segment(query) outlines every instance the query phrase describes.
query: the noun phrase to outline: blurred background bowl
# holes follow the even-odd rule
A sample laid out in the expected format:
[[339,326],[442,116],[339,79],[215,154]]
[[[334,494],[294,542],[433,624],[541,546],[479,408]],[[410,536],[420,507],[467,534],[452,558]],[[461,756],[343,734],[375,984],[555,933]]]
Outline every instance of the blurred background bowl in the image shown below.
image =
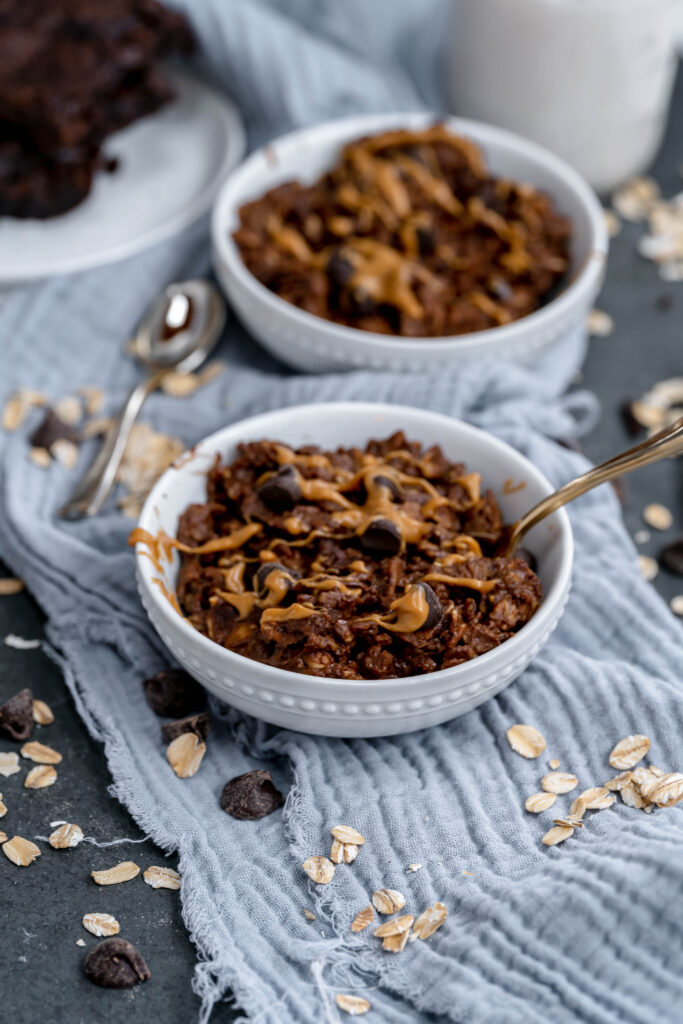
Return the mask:
[[218,197],[212,219],[213,258],[216,274],[237,314],[251,334],[279,359],[296,369],[313,373],[363,368],[421,371],[482,359],[530,361],[574,332],[585,332],[585,321],[602,283],[608,245],[603,211],[593,191],[571,167],[539,146],[509,132],[472,121],[446,117],[448,128],[475,141],[482,149],[492,174],[528,183],[549,194],[572,223],[571,263],[567,282],[558,295],[536,312],[509,324],[474,333],[438,338],[410,338],[385,335],[333,323],[304,311],[277,296],[258,281],[245,266],[231,233],[238,227],[240,206],[291,178],[310,184],[334,164],[341,148],[349,141],[397,127],[418,128],[434,122],[434,113],[399,113],[345,118],[284,135],[255,152],[229,176]]
[[[318,735],[360,737],[399,734],[438,724],[465,713],[496,694],[518,676],[546,642],[564,610],[570,587],[574,543],[567,513],[562,508],[530,531],[524,543],[535,555],[545,598],[535,615],[517,634],[496,648],[464,664],[422,675],[388,680],[336,680],[290,672],[246,658],[219,645],[194,629],[173,605],[179,561],[178,553],[154,566],[145,544],[136,545],[136,567],[140,597],[155,629],[176,660],[213,693],[243,711],[277,725]],[[206,475],[217,454],[230,463],[240,442],[270,438],[295,446],[314,443],[326,448],[357,445],[404,430],[408,438],[429,445],[439,443],[449,458],[465,462],[470,470],[482,472],[484,486],[494,489],[506,520],[513,521],[553,489],[545,477],[520,453],[486,432],[440,414],[408,407],[367,403],[332,403],[293,407],[250,418],[211,435],[161,477],[148,497],[138,525],[155,536],[160,529],[175,537],[179,517],[189,503],[206,501]]]

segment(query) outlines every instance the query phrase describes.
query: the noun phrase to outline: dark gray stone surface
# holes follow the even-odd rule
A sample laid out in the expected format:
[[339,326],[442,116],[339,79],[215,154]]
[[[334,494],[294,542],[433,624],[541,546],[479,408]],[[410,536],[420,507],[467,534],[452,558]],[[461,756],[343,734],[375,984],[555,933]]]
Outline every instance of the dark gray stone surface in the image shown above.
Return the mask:
[[[198,1005],[190,985],[195,952],[184,929],[178,892],[151,889],[138,878],[126,884],[101,889],[90,878],[90,871],[132,858],[144,869],[151,864],[174,864],[149,842],[103,849],[84,844],[72,851],[54,851],[47,847],[41,859],[29,869],[18,869],[0,856],[0,906],[3,910],[0,943],[0,1017],[16,1024],[34,1024],[38,1020],[79,1024],[139,1020],[183,1024],[195,1019]],[[661,283],[653,265],[640,260],[634,248],[641,228],[627,224],[612,245],[606,285],[598,305],[615,317],[616,330],[609,338],[593,340],[581,383],[601,396],[603,412],[600,424],[582,443],[596,462],[628,446],[631,441],[618,414],[623,398],[637,396],[657,380],[683,372],[681,330],[683,307],[683,285]],[[59,670],[40,650],[21,652],[0,644],[0,702],[25,685],[50,704],[57,718],[53,726],[37,730],[38,737],[64,753],[57,784],[45,790],[28,792],[22,788],[23,774],[0,780],[0,790],[9,809],[0,826],[10,836],[18,833],[28,838],[49,833],[49,821],[63,819],[78,822],[87,834],[103,841],[124,837],[141,839],[140,829],[106,789],[111,781],[101,748],[88,735],[63,684]],[[152,971],[151,980],[128,992],[99,990],[86,980],[81,969],[85,953],[98,941],[80,926],[82,914],[93,911],[111,912],[121,922],[121,935],[138,946]],[[681,462],[656,464],[630,477],[626,483],[625,520],[631,533],[642,527],[642,509],[649,500],[661,501],[675,512],[676,528],[665,535],[654,535],[640,550],[655,555],[664,542],[683,528]],[[667,196],[683,188],[677,169],[683,160],[683,140],[680,129],[683,112],[683,77],[679,78],[669,136],[653,171]],[[42,636],[42,615],[26,593],[12,598],[0,598],[0,639],[10,632],[31,638]],[[654,584],[667,599],[683,590],[683,579],[660,572]],[[234,1012],[223,1003],[211,1018],[217,1024],[233,1020]],[[1,739],[0,750],[18,746]],[[82,937],[86,949],[75,944]]]

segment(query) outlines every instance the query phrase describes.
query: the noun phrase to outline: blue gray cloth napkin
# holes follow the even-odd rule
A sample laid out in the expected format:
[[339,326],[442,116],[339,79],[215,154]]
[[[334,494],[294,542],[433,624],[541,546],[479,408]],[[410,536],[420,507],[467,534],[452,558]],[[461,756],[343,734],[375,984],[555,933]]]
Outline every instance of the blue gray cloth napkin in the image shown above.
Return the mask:
[[[683,1004],[680,904],[683,887],[683,813],[679,808],[648,815],[620,804],[590,817],[584,832],[549,850],[539,840],[550,822],[527,815],[522,805],[554,756],[588,788],[609,778],[608,753],[617,739],[637,731],[652,737],[652,761],[668,770],[683,767],[680,631],[663,604],[641,579],[610,488],[589,494],[570,509],[577,547],[573,591],[565,616],[548,645],[521,678],[488,704],[448,724],[408,736],[368,741],[325,740],[269,727],[222,705],[199,774],[179,781],[166,762],[157,719],[145,703],[139,680],[169,662],[138,601],[126,521],[113,502],[93,521],[67,525],[54,515],[93,453],[85,445],[76,471],[38,468],[27,459],[27,432],[31,425],[2,439],[0,490],[0,553],[26,582],[48,615],[48,637],[61,655],[66,681],[90,730],[104,745],[117,795],[161,848],[179,851],[184,918],[199,953],[194,983],[206,1022],[216,1001],[231,993],[251,1024],[330,1024],[342,1018],[333,1001],[337,991],[363,995],[373,1004],[368,1020],[413,1024],[435,1016],[461,1024],[678,1024]],[[367,4],[367,0],[199,0],[186,3],[204,43],[204,70],[239,99],[253,142],[303,123],[352,112],[439,104],[438,53],[446,16],[440,0]],[[190,444],[221,426],[255,412],[313,400],[369,398],[421,406],[459,416],[496,433],[528,455],[557,485],[584,467],[584,460],[553,441],[576,430],[576,418],[595,413],[589,397],[561,397],[583,354],[580,339],[572,340],[534,368],[483,365],[431,375],[356,374],[313,377],[291,375],[267,357],[233,320],[221,346],[228,370],[193,398],[151,397],[143,419]],[[179,238],[120,264],[13,292],[0,310],[1,400],[16,387],[40,388],[56,400],[80,386],[104,386],[112,412],[138,374],[122,347],[148,303],[168,281],[208,272],[207,226],[202,223]],[[353,935],[349,923],[378,886],[399,889],[412,913],[439,899],[449,910],[448,922],[427,942],[415,942],[399,956],[383,953],[369,931]],[[219,809],[218,796],[225,780],[254,767],[268,767],[287,794],[286,808],[257,822],[237,822]],[[306,856],[328,853],[330,826],[350,823],[368,838],[354,865],[338,868],[332,885],[318,888],[300,870]],[[509,749],[504,732],[514,722],[534,723],[548,739],[548,753],[539,761],[525,761]]]

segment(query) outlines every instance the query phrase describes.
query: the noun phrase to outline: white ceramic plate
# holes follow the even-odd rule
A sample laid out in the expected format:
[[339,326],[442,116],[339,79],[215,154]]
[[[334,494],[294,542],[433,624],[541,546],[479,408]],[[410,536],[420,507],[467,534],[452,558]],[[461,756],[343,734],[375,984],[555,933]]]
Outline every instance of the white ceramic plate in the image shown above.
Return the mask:
[[168,73],[177,92],[176,99],[156,114],[144,118],[112,136],[105,142],[104,153],[120,159],[120,167],[113,173],[99,172],[87,199],[68,213],[46,220],[0,219],[0,284],[13,284],[91,268],[125,258],[185,229],[208,211],[224,179],[244,155],[245,133],[239,112],[232,102],[192,76],[174,71]]
[[[309,733],[342,737],[390,735],[427,727],[460,716],[496,694],[516,678],[545,644],[563,612],[570,586],[573,555],[572,535],[566,510],[562,508],[531,530],[525,543],[536,556],[545,598],[537,612],[519,632],[496,648],[468,662],[424,675],[384,680],[350,680],[321,678],[287,671],[246,658],[211,641],[196,630],[171,604],[168,596],[175,593],[179,561],[177,554],[154,565],[143,542],[136,545],[136,566],[140,597],[153,625],[173,656],[203,685],[233,706],[271,723]],[[371,438],[386,437],[399,428],[424,444],[439,443],[448,457],[466,462],[470,469],[482,471],[484,484],[497,494],[506,520],[512,522],[553,489],[546,478],[524,456],[490,434],[440,414],[414,408],[368,403],[332,403],[293,407],[257,416],[220,430],[194,447],[191,459],[184,456],[162,476],[148,496],[138,524],[155,536],[159,529],[175,537],[179,516],[190,503],[206,501],[206,472],[218,454],[232,461],[238,442],[269,438],[296,445],[315,443],[325,447],[364,445]],[[509,481],[521,485],[510,492]]]

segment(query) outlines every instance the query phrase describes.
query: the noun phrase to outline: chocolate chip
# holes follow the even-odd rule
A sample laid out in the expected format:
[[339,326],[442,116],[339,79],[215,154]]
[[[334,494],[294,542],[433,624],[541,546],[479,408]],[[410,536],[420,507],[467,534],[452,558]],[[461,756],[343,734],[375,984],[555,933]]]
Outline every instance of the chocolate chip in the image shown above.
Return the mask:
[[536,572],[537,564],[537,560],[534,554],[528,549],[524,547],[518,547],[514,554],[514,557],[527,563],[533,572]]
[[401,548],[401,533],[395,523],[388,519],[378,518],[371,522],[361,536],[360,541],[363,548],[367,551],[379,557],[390,557],[398,554]]
[[353,274],[354,270],[353,264],[342,254],[341,250],[337,249],[331,255],[327,264],[327,271],[328,275],[334,284],[342,287],[349,281]]
[[201,713],[183,718],[172,722],[163,724],[161,728],[162,737],[166,743],[170,743],[180,735],[190,732],[198,736],[201,740],[205,741],[211,729],[211,719],[207,712],[201,712]]
[[256,820],[273,812],[284,804],[284,796],[274,785],[270,773],[264,770],[252,770],[229,781],[224,786],[220,796],[220,805],[222,809],[236,819],[245,820]]
[[418,245],[418,250],[420,255],[430,255],[434,252],[435,244],[435,240],[434,235],[431,229],[425,226],[421,226],[416,229],[416,234]]
[[30,442],[33,447],[42,448],[49,450],[56,440],[67,440],[74,444],[79,444],[79,434],[73,427],[62,420],[52,409],[48,409],[42,421],[31,435]]
[[206,695],[200,684],[182,669],[171,668],[160,671],[142,682],[148,704],[157,715],[164,717],[182,718],[202,708],[206,701]]
[[260,566],[255,575],[257,592],[262,595],[266,588],[266,582],[270,574],[274,571],[278,571],[285,574],[289,578],[287,582],[290,590],[294,580],[298,578],[298,574],[293,570],[287,568],[281,564],[276,562],[269,562]]
[[27,740],[33,734],[34,724],[32,706],[32,693],[30,689],[25,688],[6,701],[0,708],[0,731],[14,739],[20,741]]
[[393,498],[398,498],[400,495],[400,489],[396,482],[388,477],[380,474],[374,477],[374,483],[383,487],[390,491]]
[[258,494],[261,500],[270,508],[277,511],[284,511],[290,509],[301,499],[302,493],[297,470],[292,466],[284,466],[273,475],[267,478],[258,488]]
[[142,956],[132,944],[123,939],[117,937],[107,939],[91,949],[85,959],[84,968],[86,976],[95,984],[105,988],[123,989],[132,987],[150,978],[150,972]]
[[428,616],[421,629],[430,629],[436,626],[441,620],[443,612],[441,604],[436,594],[429,584],[422,582],[415,584],[422,590],[427,601],[429,609]]
[[659,559],[662,566],[670,572],[683,577],[683,536],[680,536],[663,548],[659,555]]

